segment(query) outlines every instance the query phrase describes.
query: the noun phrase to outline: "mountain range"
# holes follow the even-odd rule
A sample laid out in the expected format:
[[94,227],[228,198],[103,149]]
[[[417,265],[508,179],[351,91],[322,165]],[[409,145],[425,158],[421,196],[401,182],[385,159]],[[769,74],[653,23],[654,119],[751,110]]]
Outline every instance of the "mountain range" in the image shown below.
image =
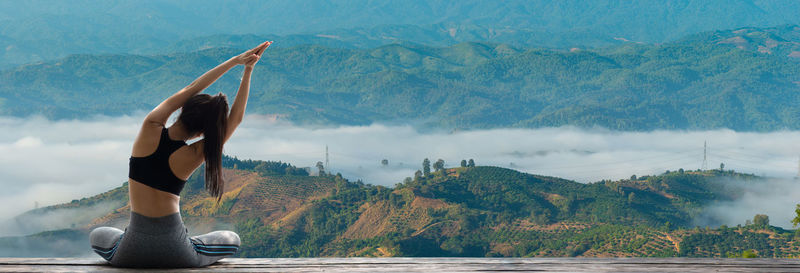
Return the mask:
[[329,44],[376,47],[396,40],[412,41],[432,46],[448,46],[463,42],[507,43],[519,47],[556,47],[560,48],[608,46],[625,40],[649,43],[669,42],[694,33],[751,26],[764,27],[786,24],[799,24],[800,3],[790,0],[656,0],[632,1],[542,0],[531,1],[427,0],[390,1],[357,0],[353,1],[314,0],[290,1],[281,0],[224,2],[205,0],[187,2],[170,0],[140,1],[111,0],[100,2],[84,0],[64,1],[50,0],[4,1],[0,4],[0,68],[27,63],[61,58],[71,54],[133,54],[146,55],[170,53],[162,50],[176,42],[223,34],[242,35],[246,34],[282,36],[305,35],[311,43],[322,40]]
[[[506,127],[531,128],[557,126],[601,127],[618,130],[686,129],[693,130],[727,128],[739,131],[767,131],[800,128],[797,106],[800,101],[799,26],[784,26],[771,28],[746,28],[697,34],[674,42],[655,45],[631,43],[600,49],[578,49],[566,50],[518,48],[507,44],[462,43],[444,48],[402,42],[366,49],[305,45],[271,49],[254,73],[249,113],[271,115],[300,124],[359,125],[374,123],[412,123],[424,128],[472,129]],[[58,60],[25,65],[0,72],[0,114],[18,116],[41,114],[54,119],[81,118],[97,114],[120,115],[149,109],[208,69],[242,50],[215,47],[192,52],[161,55],[74,55]],[[238,69],[221,78],[208,92],[225,92],[232,97],[238,85]],[[243,36],[239,41],[258,41],[256,36]]]

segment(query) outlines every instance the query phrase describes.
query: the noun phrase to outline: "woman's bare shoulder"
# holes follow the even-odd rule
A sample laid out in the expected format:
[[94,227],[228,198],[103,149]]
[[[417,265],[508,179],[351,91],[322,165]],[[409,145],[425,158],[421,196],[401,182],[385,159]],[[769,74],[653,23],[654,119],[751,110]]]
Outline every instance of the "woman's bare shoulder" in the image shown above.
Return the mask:
[[148,122],[144,122],[141,127],[135,141],[134,142],[132,151],[131,156],[136,157],[145,157],[155,152],[157,148],[164,125]]

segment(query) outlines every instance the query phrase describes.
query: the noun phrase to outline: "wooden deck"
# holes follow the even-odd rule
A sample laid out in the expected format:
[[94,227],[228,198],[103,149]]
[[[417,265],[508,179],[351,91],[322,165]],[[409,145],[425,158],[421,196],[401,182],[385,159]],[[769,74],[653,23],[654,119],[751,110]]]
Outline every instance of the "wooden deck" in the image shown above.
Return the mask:
[[[293,258],[264,258],[252,259],[230,258],[206,268],[161,270],[156,271],[183,272],[211,271],[216,272],[449,272],[505,271],[526,272],[800,272],[800,260],[790,259],[734,259],[640,258],[473,258]],[[78,272],[93,271],[116,272],[137,272],[142,270],[113,268],[97,258],[0,258],[0,272]]]

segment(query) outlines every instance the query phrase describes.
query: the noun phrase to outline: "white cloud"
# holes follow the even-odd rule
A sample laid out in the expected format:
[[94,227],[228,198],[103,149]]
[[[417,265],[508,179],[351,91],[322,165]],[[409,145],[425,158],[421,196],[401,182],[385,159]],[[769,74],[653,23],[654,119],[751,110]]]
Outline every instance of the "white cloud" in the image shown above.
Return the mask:
[[127,179],[127,160],[133,140],[138,129],[139,118],[125,117],[110,118],[106,117],[96,117],[90,120],[80,121],[52,121],[39,117],[25,119],[2,117],[0,121],[0,157],[0,185],[3,189],[0,193],[0,219],[12,217],[27,210],[34,208],[37,202],[42,206],[65,202],[101,192],[120,185]]
[[[317,161],[324,161],[325,145],[329,147],[330,169],[352,180],[361,179],[368,184],[393,185],[420,168],[422,158],[444,159],[447,166],[457,166],[461,160],[473,158],[478,165],[512,166],[520,171],[566,178],[582,182],[626,178],[632,175],[658,174],[668,170],[700,168],[703,160],[703,141],[708,141],[708,167],[717,168],[722,161],[730,169],[778,177],[792,177],[797,174],[800,132],[744,133],[727,130],[700,131],[617,132],[600,129],[554,128],[532,129],[501,129],[449,132],[437,131],[421,133],[410,126],[394,126],[380,125],[319,128],[300,127],[273,121],[266,117],[252,115],[247,117],[226,147],[226,154],[241,158],[289,162],[298,166],[314,166]],[[24,119],[4,117],[0,118],[0,178],[0,219],[11,217],[34,207],[34,201],[42,206],[64,202],[102,192],[117,186],[127,180],[127,167],[131,146],[142,120],[141,116],[97,117],[86,120],[53,121],[38,117]],[[381,159],[389,159],[389,166],[381,167]],[[793,210],[793,205],[782,209]]]
[[[730,169],[782,177],[793,176],[797,171],[797,157],[800,147],[796,140],[800,132],[752,133],[739,133],[728,130],[693,132],[682,131],[618,132],[597,129],[587,130],[568,127],[536,129],[498,129],[473,131],[420,133],[410,126],[388,126],[380,125],[328,128],[304,128],[273,122],[250,115],[226,149],[226,153],[245,158],[288,161],[301,166],[313,166],[316,161],[324,161],[324,146],[329,145],[331,168],[351,178],[360,178],[374,184],[393,185],[420,168],[421,160],[426,157],[434,161],[439,158],[444,159],[448,166],[457,166],[462,159],[474,158],[479,165],[513,166],[520,171],[563,177],[583,182],[624,178],[632,175],[657,174],[669,169],[699,169],[703,161],[703,142],[708,140],[708,168],[717,168],[722,161]],[[391,168],[380,168],[380,161],[385,158],[390,161]]]
[[794,206],[800,202],[800,181],[792,178],[772,178],[765,181],[758,181],[734,179],[728,179],[721,181],[729,188],[742,191],[743,195],[733,201],[715,202],[705,208],[705,213],[696,219],[694,224],[698,226],[708,225],[714,227],[723,224],[730,226],[744,225],[747,220],[752,220],[755,214],[767,214],[770,219],[770,225],[793,229],[791,221],[795,216]]

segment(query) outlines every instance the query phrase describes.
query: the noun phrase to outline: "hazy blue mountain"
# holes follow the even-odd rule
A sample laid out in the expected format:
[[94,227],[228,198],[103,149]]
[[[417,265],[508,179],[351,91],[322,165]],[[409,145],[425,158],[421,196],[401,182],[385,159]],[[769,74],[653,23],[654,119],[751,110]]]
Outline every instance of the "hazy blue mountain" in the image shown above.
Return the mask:
[[168,1],[164,0],[146,1],[33,0],[0,2],[0,66],[58,58],[77,53],[97,54],[112,53],[160,54],[162,49],[178,41],[221,34],[228,35],[330,35],[344,37],[349,44],[373,47],[380,43],[399,39],[437,46],[446,46],[465,41],[495,42],[529,46],[570,47],[602,46],[614,44],[615,39],[648,42],[665,42],[697,32],[751,26],[759,27],[800,23],[800,2],[789,0],[715,0],[581,1],[576,0],[504,1],[438,1],[434,0],[384,1],[359,0],[349,1],[317,0],[290,1],[286,0],[246,1]]
[[[759,41],[752,37],[753,45],[744,48],[719,40],[732,35],[716,32],[707,39],[691,38],[679,42],[656,45],[629,44],[598,50],[576,50],[522,49],[502,44],[463,43],[447,47],[433,47],[410,43],[396,43],[369,49],[335,48],[311,45],[270,49],[255,71],[248,113],[274,114],[297,123],[326,124],[368,124],[374,122],[409,122],[444,128],[536,127],[571,125],[585,127],[599,126],[621,130],[686,129],[728,128],[744,131],[761,131],[800,128],[797,105],[800,101],[800,62],[789,53],[799,31],[796,26],[759,30],[751,28],[727,31],[747,36],[756,33],[773,33],[770,39],[784,41],[773,53],[750,50]],[[214,48],[195,52],[148,56],[130,55],[75,55],[55,61],[21,66],[0,72],[0,114],[21,116],[41,114],[54,118],[74,118],[94,114],[127,114],[137,110],[147,110],[221,61],[238,53],[240,49]],[[232,97],[238,85],[238,72],[234,71],[221,79],[209,92],[224,92]]]
[[690,35],[675,42],[680,44],[709,43],[735,46],[737,48],[750,51],[779,56],[785,56],[796,59],[800,59],[800,26],[796,25],[785,25],[781,26],[766,28],[760,28],[748,27],[731,30],[719,30]]
[[475,25],[461,25],[454,27],[449,27],[445,24],[437,24],[424,26],[406,25],[386,25],[368,28],[334,29],[318,34],[266,35],[244,35],[222,34],[193,38],[172,43],[164,47],[147,49],[142,52],[162,53],[187,52],[216,47],[228,47],[245,48],[264,40],[278,41],[272,47],[288,47],[310,44],[341,48],[371,48],[406,41],[433,46],[448,46],[467,41],[488,41],[508,44],[519,47],[569,48],[578,45],[605,46],[618,45],[626,42],[594,33],[576,32],[564,32],[521,30],[508,29],[501,31]]

